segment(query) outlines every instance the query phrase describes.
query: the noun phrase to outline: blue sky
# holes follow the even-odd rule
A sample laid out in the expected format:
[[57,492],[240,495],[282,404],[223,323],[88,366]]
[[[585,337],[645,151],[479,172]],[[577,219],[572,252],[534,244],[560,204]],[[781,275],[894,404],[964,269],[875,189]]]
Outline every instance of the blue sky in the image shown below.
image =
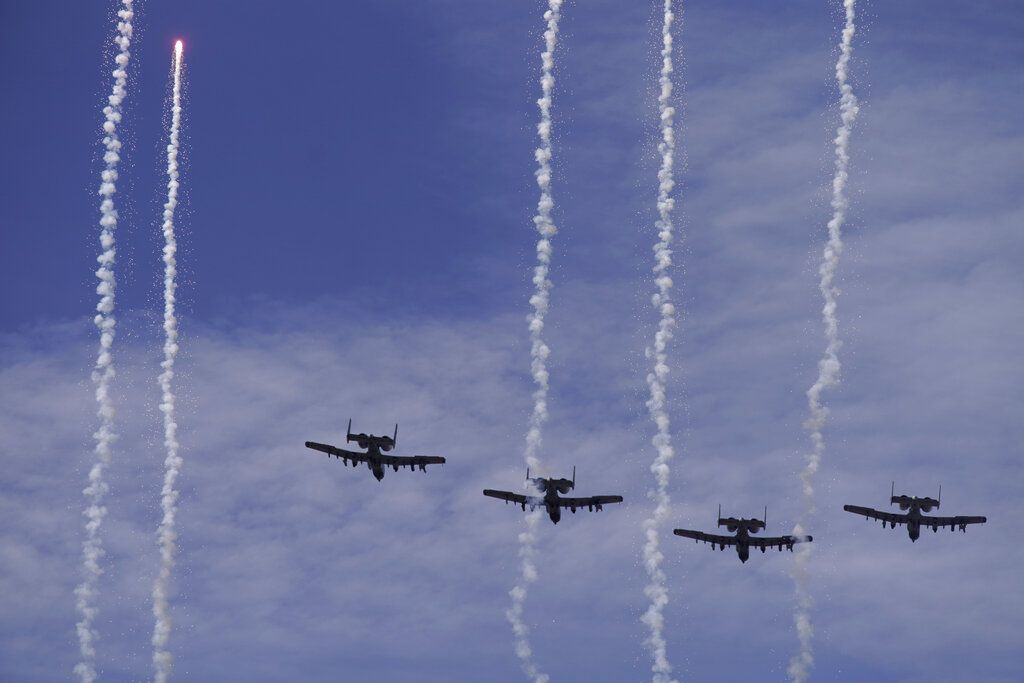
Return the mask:
[[[194,680],[522,681],[505,617],[522,515],[482,497],[479,489],[517,487],[531,390],[526,326],[537,192],[533,176],[542,2],[203,3],[143,3],[132,57],[119,204],[117,424],[99,623],[103,681],[150,678],[150,604],[162,463],[158,401],[163,118],[172,41],[184,38],[187,69],[181,242],[183,478],[172,640],[176,677]],[[852,79],[863,106],[852,141],[851,216],[840,270],[843,383],[832,393],[812,564],[817,681],[1017,681],[1024,677],[1021,493],[1024,201],[1022,197],[1024,12],[1011,2],[860,2]],[[806,397],[822,347],[816,269],[824,239],[837,100],[832,74],[841,17],[837,3],[687,3],[677,35],[680,149],[676,283],[684,319],[670,352],[672,413],[679,453],[673,464],[671,526],[707,528],[717,508],[749,517],[768,505],[769,530],[786,532],[799,514]],[[652,426],[645,413],[644,352],[657,320],[650,306],[655,184],[656,3],[568,2],[556,57],[554,183],[556,235],[550,323],[552,415],[541,457],[555,477],[577,465],[581,492],[622,493],[626,505],[542,527],[540,576],[525,604],[538,662],[556,680],[647,681],[640,523],[648,515]],[[0,460],[0,680],[66,681],[76,660],[72,590],[79,579],[82,489],[91,460],[94,264],[97,253],[101,103],[108,89],[113,3],[2,3],[0,164]],[[795,644],[790,554],[737,558],[669,537],[663,539],[671,602],[666,612],[668,655],[682,681],[782,680]],[[399,452],[445,454],[449,464],[428,474],[390,473],[382,483],[304,450],[303,440],[337,442],[349,416],[367,432],[402,424]],[[884,507],[891,479],[907,494],[927,495],[943,483],[943,512],[989,515],[989,523],[966,534],[923,534],[919,543],[841,512],[844,503]]]

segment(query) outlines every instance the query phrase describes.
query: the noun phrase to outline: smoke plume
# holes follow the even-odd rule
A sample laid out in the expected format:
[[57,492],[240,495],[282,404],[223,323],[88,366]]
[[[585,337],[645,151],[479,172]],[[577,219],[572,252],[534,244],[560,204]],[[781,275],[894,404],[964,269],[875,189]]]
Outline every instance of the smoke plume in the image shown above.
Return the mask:
[[654,245],[655,263],[653,270],[658,291],[652,297],[652,303],[661,316],[653,346],[647,349],[647,356],[653,359],[654,367],[646,378],[651,393],[646,405],[658,431],[652,441],[657,453],[650,469],[655,478],[656,488],[649,491],[649,496],[655,503],[654,513],[642,523],[646,539],[643,549],[643,559],[649,580],[644,592],[651,602],[642,619],[650,631],[645,643],[653,656],[652,670],[654,683],[670,683],[672,669],[666,654],[663,611],[669,600],[665,575],[661,568],[663,556],[659,548],[659,529],[670,510],[669,484],[670,470],[669,464],[674,455],[670,429],[670,420],[665,407],[666,383],[669,372],[667,361],[667,347],[676,325],[676,310],[670,298],[673,282],[668,272],[672,264],[673,223],[671,215],[675,200],[670,196],[674,186],[673,171],[675,149],[674,110],[670,103],[673,87],[671,78],[673,71],[672,0],[665,0],[662,33],[662,66],[659,79],[660,91],[658,101],[661,135],[658,151],[661,157],[661,165],[658,175],[657,226],[659,241]]
[[161,557],[161,564],[152,593],[155,624],[152,638],[155,683],[166,683],[171,670],[173,656],[167,649],[172,625],[167,593],[176,550],[176,536],[175,521],[178,493],[175,486],[182,464],[179,448],[173,388],[174,364],[178,349],[178,332],[175,314],[176,260],[177,245],[174,230],[174,218],[179,185],[178,158],[181,109],[182,42],[178,41],[175,46],[173,61],[173,81],[170,134],[167,149],[167,198],[164,205],[162,229],[165,239],[163,258],[165,267],[164,286],[164,329],[165,333],[163,370],[158,379],[162,395],[160,407],[164,421],[165,471],[161,499],[163,517],[158,530],[158,541]]
[[104,471],[111,461],[112,445],[117,437],[114,428],[114,409],[110,396],[110,386],[115,374],[112,353],[115,330],[115,237],[118,216],[112,196],[116,193],[117,170],[122,146],[117,134],[117,125],[122,121],[122,105],[127,93],[127,68],[130,56],[129,48],[132,36],[133,0],[122,0],[117,26],[115,67],[112,73],[114,84],[104,110],[103,136],[105,169],[101,173],[100,240],[102,252],[98,258],[99,267],[95,274],[99,280],[96,291],[100,298],[94,320],[100,334],[99,350],[92,374],[100,424],[95,434],[95,459],[88,476],[88,486],[82,491],[88,504],[84,512],[86,537],[83,543],[83,580],[75,589],[76,609],[80,617],[76,625],[80,658],[73,671],[83,683],[91,683],[96,679],[95,646],[97,635],[93,625],[98,612],[96,605],[99,578],[103,571],[100,565],[104,552],[100,531],[106,512],[104,500],[109,488],[104,479]]
[[[832,217],[828,224],[828,240],[819,270],[819,287],[824,300],[822,315],[827,343],[825,352],[818,364],[818,377],[807,393],[810,416],[804,426],[809,431],[812,447],[800,476],[805,506],[804,519],[794,527],[794,535],[805,535],[808,519],[815,513],[814,482],[825,448],[823,432],[829,412],[820,400],[824,390],[838,383],[841,369],[838,355],[841,345],[838,328],[837,307],[837,291],[834,280],[842,249],[841,230],[846,218],[848,199],[846,195],[849,160],[849,140],[858,109],[858,102],[848,81],[848,71],[855,28],[855,0],[844,0],[845,21],[835,73],[841,96],[840,102],[841,122],[835,138],[835,169],[832,184]],[[813,663],[812,639],[813,629],[810,617],[812,602],[808,585],[809,577],[808,566],[811,555],[811,543],[799,545],[793,569],[796,596],[795,621],[800,647],[798,654],[791,659],[788,670],[791,680],[800,683],[808,679]]]
[[[542,428],[548,417],[547,403],[549,379],[546,363],[550,351],[543,339],[544,322],[549,306],[549,295],[552,284],[548,277],[552,250],[550,239],[557,231],[551,217],[553,202],[551,191],[551,133],[552,127],[551,110],[554,81],[554,58],[562,0],[549,0],[549,6],[544,16],[547,26],[544,36],[545,49],[542,55],[541,85],[542,95],[538,102],[540,121],[537,127],[540,144],[534,153],[538,166],[535,175],[541,193],[534,222],[540,237],[536,245],[537,261],[533,276],[534,292],[529,301],[533,309],[528,319],[531,344],[531,372],[535,387],[524,456],[527,466],[536,470],[540,464],[537,455],[542,439]],[[521,572],[518,582],[510,592],[512,604],[505,614],[514,631],[516,653],[527,676],[534,683],[547,683],[549,676],[541,672],[533,661],[529,638],[529,630],[522,617],[529,585],[537,579],[537,571],[534,562],[536,530],[543,511],[535,509],[525,517],[525,529],[519,534]]]

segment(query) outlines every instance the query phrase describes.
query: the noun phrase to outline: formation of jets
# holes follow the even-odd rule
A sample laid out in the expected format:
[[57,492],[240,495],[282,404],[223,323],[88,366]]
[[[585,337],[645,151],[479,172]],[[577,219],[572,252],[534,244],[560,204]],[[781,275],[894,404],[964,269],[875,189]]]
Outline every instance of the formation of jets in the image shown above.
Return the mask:
[[[560,522],[562,509],[567,508],[573,513],[586,507],[589,511],[601,511],[604,505],[624,502],[620,495],[600,495],[585,497],[563,497],[576,487],[576,474],[574,466],[572,479],[531,477],[527,468],[526,481],[531,491],[525,494],[485,488],[482,495],[518,505],[524,512],[528,506],[531,511],[543,506],[553,524]],[[387,454],[397,446],[398,424],[392,436],[378,436],[364,433],[352,434],[350,419],[346,434],[346,443],[354,442],[366,452],[356,452],[312,441],[305,442],[305,447],[333,456],[354,467],[364,462],[377,481],[381,481],[388,466],[396,472],[403,468],[425,472],[427,466],[446,463],[445,457],[420,455],[400,456]],[[757,536],[758,532],[766,529],[766,510],[763,518],[722,518],[720,505],[716,527],[724,527],[732,536],[685,529],[675,529],[673,534],[723,549],[733,545],[741,562],[745,563],[749,558],[751,547],[759,548],[763,554],[769,548],[793,550],[795,544],[814,541],[811,535]],[[941,526],[966,531],[967,525],[986,523],[985,516],[962,516],[942,517],[923,514],[941,506],[941,486],[938,498],[896,495],[894,482],[891,489],[890,504],[899,506],[902,514],[845,504],[844,510],[889,524],[890,528],[906,524],[911,542],[919,538],[921,527],[930,527],[936,533]]]

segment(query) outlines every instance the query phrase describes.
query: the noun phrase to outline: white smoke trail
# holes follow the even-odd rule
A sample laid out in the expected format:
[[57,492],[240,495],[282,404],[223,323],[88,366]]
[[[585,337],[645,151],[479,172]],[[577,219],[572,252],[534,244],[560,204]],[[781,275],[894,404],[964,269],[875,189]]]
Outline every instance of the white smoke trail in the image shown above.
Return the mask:
[[132,36],[133,0],[122,0],[118,13],[117,36],[114,41],[118,49],[115,59],[114,84],[104,110],[103,138],[105,167],[101,175],[100,242],[103,251],[99,257],[97,293],[100,297],[94,322],[101,335],[96,363],[92,373],[100,425],[94,434],[96,459],[88,474],[88,486],[82,491],[88,503],[84,512],[86,536],[83,546],[83,580],[75,589],[76,609],[80,616],[76,626],[81,658],[73,670],[83,683],[91,683],[96,679],[95,656],[95,642],[97,635],[93,625],[98,612],[96,605],[99,578],[103,571],[99,564],[104,552],[100,531],[106,512],[104,498],[109,489],[104,479],[104,471],[111,461],[112,445],[117,437],[114,430],[114,409],[110,397],[110,384],[115,375],[112,353],[112,347],[115,334],[115,280],[113,268],[116,254],[114,237],[118,215],[112,198],[116,191],[117,169],[122,145],[115,129],[122,118],[122,105],[127,93],[127,68],[130,56],[129,48]]
[[158,379],[162,394],[160,409],[163,413],[164,429],[164,444],[166,449],[165,470],[161,499],[163,517],[158,530],[161,564],[152,593],[155,624],[152,639],[156,683],[165,683],[170,675],[173,655],[167,650],[172,625],[167,594],[176,548],[175,518],[178,495],[175,485],[183,462],[179,454],[174,394],[172,387],[174,364],[178,349],[178,332],[175,314],[176,268],[176,240],[174,230],[174,216],[179,186],[177,161],[181,115],[181,100],[182,42],[178,41],[175,46],[173,65],[172,115],[167,154],[168,193],[164,207],[162,228],[165,239],[163,258],[165,266],[164,291],[164,328],[165,334],[163,370]]
[[644,591],[651,603],[641,619],[651,630],[645,642],[653,658],[652,670],[654,683],[670,683],[672,669],[666,654],[663,611],[669,600],[665,575],[661,568],[663,556],[659,549],[659,527],[670,511],[668,488],[670,472],[669,463],[674,455],[670,430],[670,420],[665,408],[666,383],[669,372],[667,361],[667,347],[676,325],[676,310],[670,298],[673,282],[668,271],[672,264],[673,223],[671,215],[675,200],[670,196],[674,186],[673,169],[675,149],[674,108],[669,104],[672,93],[673,53],[672,25],[675,18],[671,0],[665,0],[662,33],[662,66],[659,79],[660,91],[658,103],[662,139],[657,148],[662,160],[658,175],[659,187],[657,205],[659,217],[656,223],[659,240],[654,247],[655,261],[654,272],[658,291],[652,298],[652,303],[661,316],[653,347],[647,349],[647,356],[655,361],[653,371],[646,376],[651,395],[646,405],[658,431],[652,441],[658,453],[650,468],[656,479],[656,489],[649,491],[649,496],[656,504],[653,515],[642,523],[646,539],[642,556],[650,580]]
[[[837,306],[837,290],[833,283],[843,246],[841,234],[849,202],[845,192],[848,179],[849,155],[848,150],[851,131],[858,112],[858,102],[848,81],[848,71],[855,28],[855,0],[844,0],[845,22],[835,72],[841,95],[840,103],[841,121],[835,140],[835,168],[832,185],[832,217],[827,226],[829,237],[819,269],[820,280],[819,285],[824,301],[822,313],[827,343],[825,352],[818,364],[819,376],[807,393],[810,416],[804,426],[809,431],[812,447],[800,476],[805,506],[804,519],[794,527],[794,535],[804,535],[808,518],[815,513],[814,480],[826,447],[823,432],[829,411],[821,402],[822,392],[839,381],[841,367],[838,355],[841,345],[838,329]],[[799,546],[793,569],[796,597],[794,618],[800,645],[799,653],[790,660],[788,672],[792,682],[801,683],[808,679],[813,663],[812,639],[813,629],[810,617],[812,602],[808,585],[811,544],[805,543]]]
[[[536,470],[539,465],[537,455],[542,439],[542,428],[548,418],[547,403],[549,377],[546,363],[550,350],[543,340],[544,320],[549,307],[549,294],[552,284],[548,277],[552,251],[550,239],[557,231],[551,217],[553,202],[551,191],[551,116],[554,58],[562,0],[548,0],[549,6],[543,17],[548,25],[544,34],[545,50],[542,54],[541,97],[538,101],[540,120],[537,128],[540,144],[534,153],[538,166],[535,176],[541,192],[534,223],[540,236],[536,246],[537,260],[533,276],[534,292],[530,299],[533,310],[528,319],[531,344],[531,373],[536,386],[524,453],[527,466]],[[529,585],[537,579],[537,571],[534,562],[536,529],[543,511],[535,510],[526,515],[524,531],[519,535],[521,572],[518,582],[510,592],[512,604],[505,614],[514,631],[516,653],[528,678],[535,683],[547,683],[549,676],[541,672],[533,661],[528,628],[521,617]]]

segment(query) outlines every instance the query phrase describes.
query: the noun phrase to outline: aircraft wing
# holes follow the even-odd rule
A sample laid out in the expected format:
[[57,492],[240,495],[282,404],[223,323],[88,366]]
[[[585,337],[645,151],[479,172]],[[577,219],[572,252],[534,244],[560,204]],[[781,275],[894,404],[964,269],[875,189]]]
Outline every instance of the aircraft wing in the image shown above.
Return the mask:
[[349,451],[335,447],[330,445],[307,441],[305,447],[325,453],[329,456],[333,456],[341,459],[347,463],[350,459],[354,463],[362,463],[368,460],[367,454]]
[[695,531],[684,529],[674,529],[673,532],[676,535],[694,539],[701,542],[716,544],[720,546],[729,545],[735,545],[736,541],[736,536],[726,536]]
[[809,535],[803,536],[797,536],[788,535],[777,537],[757,537],[751,536],[749,539],[749,545],[753,547],[758,547],[763,549],[770,548],[777,548],[781,551],[784,547],[791,550],[793,545],[797,543],[813,541],[813,537]]
[[537,497],[530,497],[520,494],[510,492],[486,489],[482,492],[486,496],[499,499],[519,505],[525,510],[526,506],[530,505],[532,509],[537,506],[543,505],[543,498]]
[[384,467],[391,467],[396,471],[401,468],[408,467],[414,471],[417,467],[422,471],[426,471],[426,466],[433,464],[444,464],[446,461],[444,457],[436,456],[396,456],[382,455],[377,457]]
[[921,516],[921,525],[931,527],[936,530],[939,527],[944,527],[949,526],[952,531],[956,527],[960,527],[961,530],[966,531],[966,525],[971,524],[982,524],[987,522],[987,518],[983,516],[965,516],[941,517]]
[[582,508],[586,507],[590,510],[601,510],[605,504],[611,504],[624,502],[622,496],[606,495],[597,496],[574,498],[570,497],[557,499],[559,506],[565,508],[570,508],[574,513],[577,508]]
[[908,515],[885,512],[863,507],[851,505],[844,505],[844,510],[873,519],[880,520],[891,525],[900,524],[905,524],[909,519]]

